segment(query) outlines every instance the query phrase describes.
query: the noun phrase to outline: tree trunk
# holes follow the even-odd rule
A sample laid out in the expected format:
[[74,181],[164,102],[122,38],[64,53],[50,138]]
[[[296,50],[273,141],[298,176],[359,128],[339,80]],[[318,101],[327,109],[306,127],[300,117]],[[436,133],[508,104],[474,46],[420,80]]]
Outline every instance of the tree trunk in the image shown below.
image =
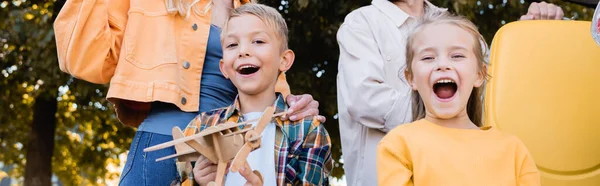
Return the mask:
[[[54,147],[54,140],[57,120],[56,115],[58,104],[56,91],[47,91],[39,94],[35,99],[33,115],[33,120],[26,148],[26,160],[24,180],[24,186],[48,186],[52,184],[52,159]],[[54,12],[50,24],[51,26],[67,0],[58,0],[54,3],[53,12]],[[57,90],[58,87],[45,87],[47,90],[52,89]]]
[[52,96],[47,94],[40,94],[40,96],[36,97],[34,105],[33,120],[30,133],[26,151],[26,162],[24,182],[24,186],[47,186],[51,185],[52,167],[51,162],[54,145],[54,139],[56,127],[56,119],[55,115],[57,111],[57,103],[56,96]]

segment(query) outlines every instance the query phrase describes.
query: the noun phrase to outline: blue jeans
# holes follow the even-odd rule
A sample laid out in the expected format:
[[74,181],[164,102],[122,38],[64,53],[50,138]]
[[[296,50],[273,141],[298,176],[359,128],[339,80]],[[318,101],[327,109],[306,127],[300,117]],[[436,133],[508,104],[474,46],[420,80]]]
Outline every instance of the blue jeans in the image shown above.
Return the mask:
[[143,152],[143,149],[152,146],[169,141],[173,140],[172,136],[142,131],[137,131],[132,141],[127,159],[126,164],[121,175],[119,185],[132,186],[141,186],[150,185],[167,186],[171,184],[174,180],[178,180],[178,174],[176,168],[175,158],[156,162],[155,159],[177,153],[173,147],[150,152]]

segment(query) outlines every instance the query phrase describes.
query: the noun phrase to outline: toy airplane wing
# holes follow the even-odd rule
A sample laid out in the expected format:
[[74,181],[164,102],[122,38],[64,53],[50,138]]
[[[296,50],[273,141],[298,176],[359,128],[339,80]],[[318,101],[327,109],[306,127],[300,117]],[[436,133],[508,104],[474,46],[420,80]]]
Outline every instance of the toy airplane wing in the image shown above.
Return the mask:
[[[177,157],[180,161],[185,162],[189,162],[197,160],[199,155],[200,155],[196,150],[186,143],[184,142],[185,143],[175,144],[175,146],[176,154],[174,154],[156,159],[157,162],[160,161],[168,159]],[[174,127],[172,131],[173,137],[175,139],[183,138],[184,136],[183,132],[178,128],[180,127]]]
[[144,152],[147,152],[154,151],[166,148],[180,144],[185,143],[189,141],[202,138],[205,136],[216,133],[221,132],[225,132],[225,134],[230,132],[234,132],[240,131],[239,126],[247,125],[243,123],[239,123],[227,122],[227,123],[210,127],[196,134],[189,136],[181,137],[168,142],[149,147],[144,149]]

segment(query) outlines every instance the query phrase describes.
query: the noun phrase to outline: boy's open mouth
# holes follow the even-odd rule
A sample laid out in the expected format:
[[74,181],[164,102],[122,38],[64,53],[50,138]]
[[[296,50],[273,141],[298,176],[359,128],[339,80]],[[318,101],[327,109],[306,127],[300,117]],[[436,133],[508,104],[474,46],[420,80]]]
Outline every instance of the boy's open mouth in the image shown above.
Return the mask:
[[433,89],[434,92],[438,98],[445,99],[452,98],[455,94],[457,90],[457,85],[453,80],[449,79],[440,79],[434,84]]
[[241,74],[244,75],[250,75],[257,72],[260,68],[260,67],[253,65],[243,65],[239,67],[238,67],[236,71]]

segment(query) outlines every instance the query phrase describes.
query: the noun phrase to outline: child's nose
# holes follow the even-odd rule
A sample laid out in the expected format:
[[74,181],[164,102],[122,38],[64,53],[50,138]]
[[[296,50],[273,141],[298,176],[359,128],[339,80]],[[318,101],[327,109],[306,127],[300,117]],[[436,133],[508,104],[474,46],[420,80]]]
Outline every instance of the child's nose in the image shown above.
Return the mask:
[[245,52],[240,52],[239,57],[238,55],[239,58],[246,57],[250,56],[249,53]]
[[437,64],[438,66],[434,69],[437,71],[447,71],[452,69],[452,67],[448,61],[446,60],[440,60]]
[[240,58],[245,57],[249,57],[250,55],[249,51],[249,47],[245,42],[244,44],[243,42],[239,44],[239,52],[238,57]]
[[245,57],[249,57],[250,55],[248,49],[247,51],[247,47],[243,46],[240,46],[240,48],[238,56],[240,58]]

